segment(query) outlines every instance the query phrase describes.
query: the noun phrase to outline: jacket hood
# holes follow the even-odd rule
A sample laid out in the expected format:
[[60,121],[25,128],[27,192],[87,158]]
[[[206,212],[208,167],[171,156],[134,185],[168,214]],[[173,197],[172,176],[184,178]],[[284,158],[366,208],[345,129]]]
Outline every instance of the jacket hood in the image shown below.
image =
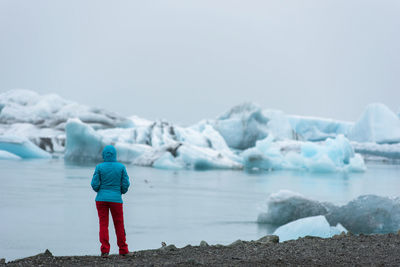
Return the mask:
[[117,152],[113,145],[108,145],[104,147],[102,154],[104,162],[115,162],[117,157]]

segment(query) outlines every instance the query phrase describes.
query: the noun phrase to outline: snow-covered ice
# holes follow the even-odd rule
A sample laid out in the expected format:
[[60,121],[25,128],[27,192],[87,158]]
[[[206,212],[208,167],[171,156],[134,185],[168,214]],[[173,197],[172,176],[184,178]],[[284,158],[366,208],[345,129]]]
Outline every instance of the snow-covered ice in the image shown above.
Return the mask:
[[64,99],[55,94],[41,95],[33,91],[17,89],[0,94],[0,137],[15,136],[29,141],[41,149],[71,161],[101,161],[101,148],[108,144],[116,145],[120,156],[119,160],[129,163],[165,169],[193,168],[198,169],[218,168],[279,170],[284,169],[318,172],[360,172],[366,169],[362,155],[371,155],[389,158],[400,158],[400,119],[383,104],[371,104],[357,123],[322,118],[288,115],[278,110],[263,109],[256,104],[250,103],[235,106],[215,119],[203,120],[186,128],[166,121],[151,121],[135,116],[125,117],[112,112],[97,108],[93,108]]
[[40,95],[34,91],[21,89],[14,89],[0,94],[0,104],[2,107],[0,114],[0,123],[4,124],[23,123],[29,123],[41,127],[48,127],[58,129],[62,129],[69,118],[78,118],[82,121],[98,128],[107,128],[114,127],[129,126],[129,121],[125,118],[115,113],[107,111],[97,108],[93,108],[70,101],[66,100],[55,94]]
[[339,222],[336,226],[331,226],[326,219],[325,216],[320,215],[316,216],[299,219],[286,224],[277,228],[273,234],[279,236],[280,243],[289,240],[294,240],[303,237],[308,236],[312,236],[324,238],[328,238],[343,232],[348,232]]

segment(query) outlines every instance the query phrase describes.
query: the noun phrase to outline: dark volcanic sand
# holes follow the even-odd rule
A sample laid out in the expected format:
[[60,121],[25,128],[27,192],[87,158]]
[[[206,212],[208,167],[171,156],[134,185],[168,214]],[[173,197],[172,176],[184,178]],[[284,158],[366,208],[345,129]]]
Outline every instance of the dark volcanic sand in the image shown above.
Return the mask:
[[371,266],[400,266],[400,236],[396,234],[387,234],[383,235],[365,235],[355,236],[343,235],[325,239],[313,237],[307,237],[296,240],[281,243],[250,241],[238,241],[228,246],[188,246],[178,249],[171,246],[156,250],[137,251],[133,257],[123,258],[117,255],[111,255],[107,260],[97,256],[71,256],[53,257],[49,252],[7,263],[6,266],[123,266],[194,266],[198,265],[211,266],[317,266]]

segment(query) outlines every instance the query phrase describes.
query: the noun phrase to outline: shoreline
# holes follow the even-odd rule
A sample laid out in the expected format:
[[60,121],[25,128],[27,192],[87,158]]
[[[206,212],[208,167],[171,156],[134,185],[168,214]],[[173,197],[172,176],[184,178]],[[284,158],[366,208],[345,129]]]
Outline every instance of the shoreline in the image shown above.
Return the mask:
[[0,266],[131,266],[285,266],[289,265],[302,266],[319,266],[323,265],[332,266],[363,266],[367,265],[400,266],[400,234],[393,234],[355,235],[342,233],[331,238],[308,237],[282,242],[275,236],[266,236],[256,241],[244,241],[238,240],[229,245],[209,245],[203,240],[199,246],[188,245],[182,248],[176,248],[173,244],[158,249],[144,250],[134,252],[134,256],[128,257],[122,257],[118,255],[112,255],[108,258],[102,258],[98,256],[53,256],[49,250],[37,255],[8,262],[7,263],[2,259]]

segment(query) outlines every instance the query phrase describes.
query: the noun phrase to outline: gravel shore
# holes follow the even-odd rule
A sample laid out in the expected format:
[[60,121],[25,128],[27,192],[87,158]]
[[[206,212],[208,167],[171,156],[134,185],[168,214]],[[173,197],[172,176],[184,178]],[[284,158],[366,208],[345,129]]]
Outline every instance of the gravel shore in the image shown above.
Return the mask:
[[237,241],[228,246],[216,245],[210,245],[202,241],[200,246],[188,246],[181,248],[176,248],[173,244],[160,249],[139,251],[135,252],[134,256],[124,258],[118,255],[112,255],[108,258],[104,259],[98,256],[70,256],[54,257],[50,251],[34,256],[5,263],[3,259],[0,266],[202,266],[323,266],[400,266],[400,235],[394,234],[370,235],[341,235],[326,239],[314,237],[307,237],[296,240],[279,243],[277,236],[267,236],[257,241]]

